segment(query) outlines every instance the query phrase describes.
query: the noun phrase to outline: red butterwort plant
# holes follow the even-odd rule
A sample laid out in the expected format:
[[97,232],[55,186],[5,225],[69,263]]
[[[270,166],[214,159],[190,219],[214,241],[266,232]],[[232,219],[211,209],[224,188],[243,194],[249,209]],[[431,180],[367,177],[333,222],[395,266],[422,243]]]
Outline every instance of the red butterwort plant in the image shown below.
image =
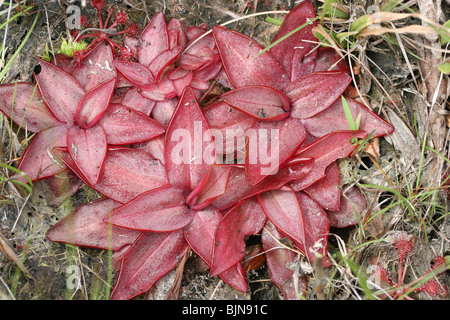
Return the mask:
[[[354,209],[362,211],[366,205],[364,197],[355,187],[342,195],[337,160],[350,156],[358,147],[358,141],[392,133],[393,127],[364,105],[347,96],[348,108],[355,119],[360,115],[359,130],[350,130],[341,99],[352,82],[349,68],[332,49],[317,46],[312,30],[316,26],[314,9],[309,1],[303,1],[288,14],[272,42],[279,40],[301,25],[307,25],[264,52],[259,43],[243,34],[217,25],[208,31],[206,25],[186,26],[177,19],[166,20],[162,12],[155,15],[137,39],[127,35],[124,41],[133,54],[127,60],[114,58],[111,41],[104,39],[73,59],[58,55],[50,62],[40,61],[41,71],[35,75],[37,91],[32,83],[7,84],[0,86],[0,109],[15,122],[37,134],[23,155],[18,168],[34,181],[51,177],[63,171],[68,171],[105,197],[81,205],[48,231],[48,240],[113,251],[119,273],[111,299],[130,299],[148,291],[156,281],[173,269],[190,248],[210,267],[210,273],[240,291],[248,290],[242,265],[247,237],[261,233],[271,280],[278,286],[286,300],[298,296],[292,281],[294,271],[285,266],[296,258],[292,251],[276,248],[281,238],[289,238],[294,250],[301,253],[307,261],[328,267],[327,242],[330,226],[341,227],[355,224]],[[206,99],[210,87],[217,84],[226,89],[219,95]]]

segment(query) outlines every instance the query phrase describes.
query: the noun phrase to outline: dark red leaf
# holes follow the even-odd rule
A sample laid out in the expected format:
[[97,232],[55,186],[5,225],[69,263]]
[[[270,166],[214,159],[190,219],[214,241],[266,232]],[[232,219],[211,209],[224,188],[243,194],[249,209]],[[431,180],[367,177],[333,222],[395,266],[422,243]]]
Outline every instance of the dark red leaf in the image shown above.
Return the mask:
[[134,84],[139,86],[142,85],[154,82],[154,77],[148,68],[141,64],[136,62],[131,61],[119,60],[114,60],[114,65],[123,76],[128,80]]
[[[300,296],[304,296],[307,289],[307,284],[304,276],[295,275],[295,270],[288,267],[297,262],[296,261],[297,255],[294,251],[280,246],[280,242],[283,238],[273,224],[268,220],[262,232],[262,236],[261,238],[266,257],[266,262],[270,275],[270,279],[280,290],[284,299],[287,300],[296,300],[300,299]],[[294,283],[295,279],[297,279],[297,283]]]
[[244,240],[246,236],[252,235],[258,233],[264,226],[266,219],[264,212],[256,199],[252,198],[241,204],[236,205],[225,214],[219,223],[215,232],[212,260],[210,272],[213,277],[227,270],[235,265],[245,256],[245,244]]
[[85,91],[81,85],[73,77],[54,65],[43,60],[40,60],[41,70],[39,74],[35,76],[42,97],[51,111],[56,117],[57,119],[70,125],[72,125],[75,121],[75,116],[77,109],[77,107]]
[[[312,29],[318,24],[314,21],[309,24],[271,48],[270,51],[273,55],[285,68],[289,76],[291,81],[295,81],[298,77],[298,71],[297,71],[306,55],[308,55],[314,48],[316,45],[312,42],[317,42],[317,38],[313,34]],[[288,13],[278,31],[275,35],[272,42],[274,42],[315,17],[316,16],[314,8],[310,1],[303,1]]]
[[167,176],[164,167],[161,163],[142,150],[129,148],[115,148],[108,150],[98,182],[93,188],[108,197],[114,200],[122,203],[126,203],[144,192],[164,186],[168,184]]
[[248,180],[251,186],[259,183],[265,178],[277,173],[281,165],[295,153],[305,138],[306,135],[304,127],[299,119],[291,118],[287,118],[285,121],[269,122],[258,121],[249,131],[249,136],[246,148],[245,168]]
[[163,134],[165,129],[150,117],[140,112],[118,104],[111,104],[101,119],[99,120],[98,125],[104,128],[107,138],[108,144],[115,145],[133,144],[148,140]]
[[[282,190],[274,190],[265,192],[258,195],[258,200],[266,215],[277,228],[279,230],[286,235],[299,246],[304,246],[306,242],[305,219],[299,201],[295,192],[292,189],[286,188]],[[302,248],[302,252],[306,253],[305,248]]]
[[361,219],[361,215],[362,211],[366,208],[367,204],[365,197],[361,193],[356,187],[351,187],[343,193],[340,209],[333,211],[327,209],[327,214],[330,221],[332,227],[344,228],[350,226],[358,224],[358,219]]
[[317,56],[315,60],[315,64],[313,72],[332,71],[342,71],[350,74],[350,69],[345,59],[341,58],[341,56],[336,52],[334,48],[327,47],[329,48],[319,47]]
[[[214,233],[223,215],[213,206],[209,206],[201,211],[195,211],[194,218],[190,224],[183,229],[185,237],[190,246],[197,255],[210,267],[211,263],[214,243]],[[224,282],[243,292],[247,291],[247,285],[240,261],[236,265],[218,275]]]
[[163,232],[177,230],[182,228],[188,224],[193,218],[193,213],[189,210],[185,204],[185,190],[175,187],[167,186],[148,191],[140,195],[131,201],[115,210],[112,215],[111,220],[114,225],[120,226],[125,228],[146,231]]
[[87,92],[100,84],[117,77],[117,73],[113,63],[113,54],[111,46],[105,41],[97,45],[89,53],[81,62],[79,66],[75,66],[71,72],[74,77]]
[[330,164],[338,159],[348,157],[357,147],[359,143],[352,143],[352,138],[358,138],[363,139],[367,137],[366,133],[362,131],[336,131],[325,136],[317,140],[313,143],[299,150],[291,161],[295,162],[295,157],[306,158],[314,158],[314,167],[309,174],[302,179],[296,181],[292,181],[290,184],[295,191],[299,191],[304,189],[316,182],[325,177],[325,170]]
[[125,300],[130,299],[149,290],[155,282],[170,271],[175,268],[180,259],[187,251],[188,245],[184,238],[183,232],[181,230],[173,232],[161,233],[146,232],[142,234],[128,251],[123,256],[118,279],[111,295],[111,300]]
[[50,241],[66,243],[84,247],[89,247],[107,250],[118,251],[124,247],[133,243],[137,239],[141,232],[136,231],[109,225],[106,221],[110,215],[120,204],[108,198],[102,198],[79,206],[70,214],[48,230],[47,237]]
[[320,204],[323,209],[328,210],[338,210],[340,206],[341,193],[341,189],[339,188],[340,176],[339,167],[335,161],[326,168],[325,173],[325,178],[316,182],[307,188],[302,190],[307,194],[313,199]]
[[228,183],[231,167],[228,166],[212,165],[209,170],[207,174],[197,187],[193,189],[187,199],[187,204],[194,210],[202,210],[212,203],[216,198],[225,193],[226,188]]
[[44,195],[47,205],[56,207],[60,207],[64,202],[75,194],[80,188],[83,184],[83,181],[69,169],[63,170],[65,171],[60,172],[54,176],[43,179],[38,181],[33,184],[34,189],[33,190],[38,193]]
[[269,87],[257,86],[248,86],[229,91],[221,95],[221,99],[233,107],[259,120],[276,121],[286,119],[289,115],[290,103],[288,97],[281,92],[278,91]]
[[101,126],[96,126],[89,129],[84,129],[74,126],[67,132],[67,144],[68,150],[75,164],[87,179],[90,185],[95,185],[98,180],[102,166],[106,156],[107,148],[107,138],[105,132]]
[[100,84],[89,91],[86,92],[80,101],[76,113],[76,120],[78,125],[83,128],[89,128],[95,125],[102,116],[106,110],[111,100],[115,85],[115,78],[114,78]]
[[[349,130],[349,125],[343,108],[341,99],[337,99],[330,107],[314,116],[314,117],[302,120],[303,123],[307,131],[315,137],[321,137],[334,131],[345,130]],[[352,114],[353,119],[357,119],[358,115],[361,114],[359,129],[364,131],[369,134],[373,132],[373,137],[379,137],[391,133],[395,130],[392,125],[388,123],[367,107],[350,98],[345,98]]]
[[41,98],[36,86],[30,83],[21,82],[16,84],[5,84],[0,86],[0,111],[10,118],[12,117],[13,122],[31,132],[36,132],[60,125],[62,124],[51,112]]
[[307,175],[313,168],[313,159],[303,159],[295,164],[297,165],[281,168],[276,175],[266,177],[264,181],[252,187],[246,178],[244,169],[232,166],[226,192],[214,200],[213,203],[219,210],[224,210],[229,208],[239,202],[246,199],[261,193],[265,191],[278,189],[291,181],[299,179]]
[[198,103],[192,89],[187,87],[182,96],[173,115],[166,132],[165,153],[165,163],[169,180],[172,185],[192,190],[197,186],[209,170],[209,165],[214,163],[214,157],[211,159],[203,155],[204,147],[212,143],[208,124]]
[[291,116],[295,118],[306,119],[311,117],[326,109],[334,103],[342,94],[346,89],[352,80],[350,76],[343,72],[336,72],[327,72],[313,73],[298,79],[290,84],[286,89],[287,95],[291,101]]
[[155,58],[165,50],[169,49],[169,41],[167,31],[167,27],[164,14],[162,12],[158,12],[147,25],[142,33],[140,37],[140,41],[141,45],[138,47],[138,51],[139,63],[147,67]]
[[268,86],[280,91],[284,89],[289,82],[289,78],[285,70],[273,56],[267,51],[257,56],[264,48],[254,40],[238,32],[216,25],[213,29],[213,33],[221,58],[223,65],[229,79],[235,88],[255,85],[262,86]]
[[54,175],[66,169],[64,165],[54,162],[49,155],[49,150],[56,146],[65,147],[67,146],[67,134],[68,128],[63,125],[51,128],[42,131],[38,133],[23,154],[22,159],[18,167],[18,169],[22,171],[33,181],[46,178]]

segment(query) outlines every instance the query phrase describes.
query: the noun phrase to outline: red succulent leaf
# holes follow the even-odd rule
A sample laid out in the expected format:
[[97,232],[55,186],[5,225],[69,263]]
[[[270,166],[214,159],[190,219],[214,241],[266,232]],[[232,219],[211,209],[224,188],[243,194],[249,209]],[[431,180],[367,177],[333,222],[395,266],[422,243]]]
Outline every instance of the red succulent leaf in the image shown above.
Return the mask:
[[165,137],[162,135],[157,137],[139,144],[138,144],[133,147],[138,148],[144,150],[153,157],[158,160],[164,165],[165,165],[164,151],[165,145]]
[[83,181],[76,176],[70,169],[66,169],[63,171],[58,173],[57,175],[50,177],[38,181],[33,184],[35,190],[41,190],[46,200],[47,205],[52,206],[58,207],[62,205],[64,201],[68,199],[74,195],[80,188],[83,184]]
[[290,103],[288,97],[281,92],[269,87],[257,86],[248,86],[235,89],[227,92],[221,95],[222,100],[231,106],[259,120],[274,121],[283,120],[289,116]]
[[67,144],[67,134],[68,128],[63,125],[40,131],[35,137],[25,151],[19,164],[18,169],[22,171],[33,181],[46,178],[54,175],[66,169],[64,165],[54,162],[49,155],[49,150],[56,146],[65,147]]
[[67,148],[75,164],[87,179],[90,185],[95,185],[98,180],[102,166],[106,156],[107,148],[107,138],[105,132],[101,126],[96,126],[89,129],[85,129],[74,126],[67,132]]
[[[300,69],[303,61],[308,54],[314,49],[317,38],[313,34],[312,30],[317,24],[315,20],[309,24],[280,42],[271,48],[270,51],[286,70],[289,76],[290,81],[295,81],[298,77],[298,69]],[[274,42],[291,32],[308,21],[316,17],[315,11],[310,1],[304,1],[291,10],[286,16],[278,31],[275,35],[272,42]]]
[[[191,223],[183,229],[185,238],[195,253],[210,267],[211,263],[214,243],[214,233],[223,215],[213,206],[209,206],[201,211],[196,211],[193,219]],[[235,265],[218,275],[224,282],[232,286],[236,289],[243,292],[247,291],[247,285],[240,261]]]
[[248,180],[251,186],[259,183],[266,177],[277,173],[281,164],[290,158],[297,150],[306,136],[305,130],[300,120],[293,118],[287,118],[285,121],[267,122],[260,121],[256,123],[250,131],[246,150],[245,167]]
[[175,110],[178,103],[178,99],[176,98],[171,98],[173,99],[169,99],[162,101],[157,101],[152,111],[152,118],[156,121],[162,126],[166,129],[168,129],[167,128]]
[[338,54],[334,48],[327,47],[329,48],[320,47],[318,50],[317,56],[315,60],[315,64],[313,72],[332,71],[342,71],[350,74],[350,69],[346,61]]
[[142,234],[128,251],[124,254],[121,265],[118,279],[111,295],[111,300],[123,300],[130,299],[149,290],[156,281],[173,269],[178,264],[179,260],[187,251],[188,245],[184,238],[183,232],[180,230],[175,232],[161,233],[146,232]]
[[108,143],[111,145],[121,145],[139,143],[153,138],[163,134],[165,129],[150,117],[140,112],[127,107],[125,107],[120,104],[111,104],[103,116],[98,123],[105,131]]
[[296,156],[291,160],[294,164],[296,157],[305,158],[314,158],[314,167],[308,175],[302,179],[291,182],[291,186],[296,192],[304,189],[316,182],[325,177],[325,170],[330,164],[338,159],[348,157],[357,147],[359,143],[352,143],[353,138],[365,139],[368,135],[363,131],[335,131],[317,140],[313,143],[297,151]]
[[165,51],[169,49],[169,40],[167,31],[167,27],[164,14],[160,12],[155,15],[147,25],[141,35],[139,39],[141,44],[138,48],[138,53],[139,63],[147,67],[158,55]]
[[48,151],[51,156],[54,160],[55,162],[59,162],[61,165],[65,166],[82,181],[87,184],[89,184],[89,182],[87,178],[84,174],[77,166],[71,156],[69,152],[67,147],[56,147],[58,146],[54,147]]
[[186,87],[190,85],[192,81],[193,77],[193,72],[185,69],[179,68],[173,70],[168,76],[169,80],[172,80],[174,85],[177,96],[181,96],[184,89]]
[[212,130],[219,130],[220,134],[216,135],[222,138],[222,143],[216,136],[216,152],[219,154],[225,154],[230,155],[235,153],[239,148],[243,154],[245,145],[245,139],[247,130],[253,126],[256,121],[254,117],[250,116],[243,112],[231,107],[226,103],[222,101],[218,101],[209,105],[203,109],[204,114]]
[[39,74],[35,75],[42,97],[51,111],[57,119],[70,125],[74,123],[78,104],[85,92],[82,86],[73,77],[54,65],[43,60],[40,60],[41,70]]
[[216,165],[212,165],[209,170],[207,174],[197,187],[192,190],[188,197],[186,201],[192,210],[202,210],[212,203],[216,198],[225,193],[230,173],[231,167],[227,166]]
[[126,203],[144,192],[164,186],[168,184],[167,176],[164,167],[161,163],[142,150],[122,147],[123,148],[110,148],[107,153],[100,176],[97,183],[93,188],[108,197],[114,200],[122,203]]
[[[343,108],[341,99],[337,99],[330,107],[314,116],[314,117],[302,120],[303,123],[307,131],[315,137],[321,137],[334,131],[345,130],[349,128],[348,121]],[[356,101],[350,98],[346,98],[347,103],[352,115],[353,119],[357,118],[359,114],[361,115],[359,129],[364,131],[369,134],[373,132],[373,137],[379,137],[391,133],[395,130],[392,125],[388,123],[367,107]]]
[[115,210],[112,215],[111,220],[114,225],[136,230],[160,232],[172,231],[180,229],[184,227],[192,220],[193,216],[192,212],[188,209],[185,203],[186,198],[184,190],[179,188],[168,185],[163,187],[148,191],[140,195],[131,201]]
[[124,95],[120,102],[123,106],[127,107],[132,108],[145,114],[149,116],[152,112],[152,111],[156,104],[156,101],[148,99],[142,96],[138,91],[138,87],[136,86],[129,89]]
[[113,63],[119,72],[121,74],[129,81],[136,85],[140,86],[146,84],[154,82],[154,77],[148,68],[137,62],[121,60],[114,60]]
[[285,188],[282,190],[274,190],[265,192],[258,195],[258,199],[260,204],[268,218],[276,227],[279,230],[285,235],[295,242],[296,246],[302,247],[301,251],[306,254],[307,252],[304,246],[306,242],[305,219],[304,220],[303,212],[296,194],[292,189]]
[[303,159],[297,162],[296,165],[281,168],[276,174],[267,177],[260,183],[254,186],[251,186],[246,178],[244,169],[236,167],[232,167],[230,171],[230,175],[226,191],[223,195],[215,199],[212,203],[220,210],[224,210],[229,208],[239,202],[266,191],[278,189],[291,181],[305,177],[312,170],[314,162],[311,158]]
[[326,168],[325,173],[325,178],[316,182],[307,188],[302,190],[307,194],[313,199],[320,204],[321,207],[326,210],[339,210],[340,206],[341,194],[341,189],[339,188],[340,176],[339,167],[337,163],[333,162]]
[[199,105],[192,89],[188,86],[181,97],[167,129],[165,144],[165,163],[169,180],[172,185],[187,189],[192,190],[196,187],[207,173],[209,169],[209,165],[214,163],[214,155],[210,157],[204,156],[203,151],[207,145],[211,144],[211,137],[208,124]]
[[159,81],[160,78],[165,69],[170,65],[178,58],[181,53],[182,48],[179,46],[177,46],[172,49],[169,49],[162,52],[154,59],[152,61],[149,65],[148,68],[153,75],[154,75],[155,81]]
[[86,92],[80,101],[76,113],[76,120],[78,125],[82,128],[89,128],[95,125],[105,112],[109,104],[112,97],[115,85],[115,78],[112,78]]
[[50,241],[66,243],[84,247],[89,247],[107,250],[118,251],[124,247],[133,243],[137,239],[141,232],[136,231],[109,225],[106,221],[114,210],[121,204],[107,198],[102,198],[79,206],[70,214],[55,225],[51,227],[47,233],[47,237]]
[[235,88],[255,85],[264,86],[268,86],[280,91],[284,89],[289,82],[289,78],[285,70],[273,56],[267,51],[257,56],[264,48],[254,40],[238,32],[216,25],[213,29],[213,33],[221,58],[223,66],[229,79]]
[[183,49],[186,47],[187,43],[187,37],[185,33],[185,27],[181,21],[177,19],[173,18],[170,20],[167,25],[169,44],[169,49],[173,49],[174,47],[179,46]]
[[[262,232],[261,238],[266,257],[266,262],[270,275],[271,280],[279,289],[282,295],[285,300],[296,300],[305,294],[307,287],[305,276],[295,276],[295,271],[287,267],[289,265],[296,262],[297,255],[294,251],[280,246],[280,242],[283,238],[273,224],[268,220]],[[297,279],[297,283],[293,282]]]
[[73,77],[77,80],[84,89],[84,90],[88,91],[101,84],[116,77],[117,73],[113,64],[113,54],[111,46],[105,41],[95,46],[80,63],[79,66],[74,67],[72,73]]
[[[297,195],[301,207],[303,211],[303,215],[305,224],[306,239],[304,250],[306,250],[306,254],[311,262],[315,262],[316,255],[322,256],[322,263],[323,267],[329,267],[331,264],[327,257],[327,248],[330,225],[326,212],[321,208],[319,204],[312,199],[306,194],[302,192],[298,192]],[[300,247],[298,247],[299,251]]]
[[360,219],[362,211],[366,208],[367,204],[365,197],[361,193],[356,187],[351,187],[342,194],[341,200],[341,204],[338,210],[327,210],[328,217],[330,221],[330,225],[333,227],[343,228],[354,225],[358,223],[358,214]]
[[154,82],[142,85],[139,89],[139,93],[146,98],[157,101],[163,101],[176,97],[177,93],[175,89],[173,81],[169,80],[167,77],[163,77],[160,82]]
[[293,82],[286,88],[287,94],[291,101],[291,116],[296,118],[305,119],[309,118],[328,108],[330,106],[339,98],[346,89],[352,80],[350,76],[343,72],[337,72],[331,71],[327,72],[313,73],[302,77]]
[[[220,60],[217,50],[215,47],[215,42],[214,38],[212,34],[208,34],[197,40],[195,42],[191,41],[187,49],[181,56],[179,62],[180,66],[185,69],[190,70],[198,70],[202,68],[206,67],[215,61]],[[204,29],[202,29],[201,33],[204,34]]]
[[12,117],[13,122],[31,132],[36,132],[60,125],[62,124],[51,112],[42,100],[36,86],[30,83],[21,82],[16,84],[6,84],[0,86],[0,111],[1,111],[10,118]]
[[258,233],[263,227],[266,221],[266,216],[264,212],[256,199],[251,198],[246,201],[231,208],[223,217],[220,221],[215,232],[212,260],[210,272],[213,277],[227,270],[235,265],[245,256],[245,244],[244,240],[246,236],[252,235]]
[[205,81],[194,76],[191,81],[190,85],[193,89],[202,90],[206,90],[209,88],[209,84]]

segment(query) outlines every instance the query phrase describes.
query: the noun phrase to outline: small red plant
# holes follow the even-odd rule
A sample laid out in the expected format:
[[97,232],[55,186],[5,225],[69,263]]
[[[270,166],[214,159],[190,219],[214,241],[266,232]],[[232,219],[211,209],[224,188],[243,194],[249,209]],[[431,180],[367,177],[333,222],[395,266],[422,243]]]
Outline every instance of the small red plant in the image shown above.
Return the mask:
[[[209,271],[240,291],[247,291],[247,285],[242,265],[247,237],[263,232],[263,245],[266,250],[275,246],[268,237],[289,238],[295,248],[313,263],[318,253],[324,257],[320,262],[326,267],[330,265],[327,255],[327,240],[330,226],[342,227],[354,224],[352,201],[361,211],[366,205],[364,198],[355,187],[343,198],[339,183],[339,171],[336,160],[350,156],[356,149],[355,138],[379,137],[391,133],[394,128],[364,105],[347,97],[350,110],[355,118],[361,113],[360,130],[351,132],[340,99],[351,83],[348,66],[330,49],[317,47],[312,43],[314,22],[262,53],[263,46],[243,34],[217,25],[209,33],[205,25],[187,27],[175,18],[166,23],[164,15],[160,12],[153,17],[138,39],[125,38],[126,45],[134,53],[129,61],[115,59],[111,49],[116,46],[103,33],[91,34],[95,39],[89,47],[90,51],[73,59],[57,56],[58,67],[41,60],[41,72],[35,76],[39,91],[33,95],[33,83],[6,84],[0,87],[0,109],[15,122],[28,130],[38,133],[22,157],[19,168],[33,180],[49,178],[65,169],[73,174],[105,197],[82,205],[48,231],[48,240],[113,251],[120,270],[111,299],[129,299],[148,291],[157,280],[174,268],[190,247],[210,267]],[[271,277],[286,298],[296,297],[293,287],[306,289],[305,278],[295,286],[288,285],[293,272],[284,265],[294,258],[291,254],[278,253],[276,249],[266,256]],[[288,14],[273,40],[279,39],[316,16],[310,1],[303,1]],[[203,101],[206,91],[217,82],[229,89],[211,100]],[[92,1],[100,16],[105,1]],[[122,13],[118,13],[112,26],[127,18]],[[232,141],[222,139],[231,130],[235,134]],[[234,143],[241,138],[244,144]]]

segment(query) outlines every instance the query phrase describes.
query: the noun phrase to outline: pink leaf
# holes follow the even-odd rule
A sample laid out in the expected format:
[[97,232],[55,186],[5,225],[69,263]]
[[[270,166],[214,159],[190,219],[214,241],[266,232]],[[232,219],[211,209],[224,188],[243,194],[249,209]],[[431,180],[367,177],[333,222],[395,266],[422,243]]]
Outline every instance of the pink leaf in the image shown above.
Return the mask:
[[47,238],[51,241],[73,244],[79,246],[96,248],[100,249],[118,251],[124,247],[133,243],[137,239],[141,232],[108,225],[104,220],[108,220],[108,218],[115,208],[117,208],[120,204],[108,198],[102,198],[79,206],[62,220],[50,228],[47,234]]
[[79,103],[76,114],[76,120],[78,125],[83,128],[89,128],[95,125],[102,116],[106,110],[110,102],[114,90],[115,82],[115,78],[114,78],[101,84],[86,92],[83,97]]
[[193,217],[192,213],[185,204],[185,190],[168,185],[163,187],[148,191],[140,195],[131,201],[120,207],[113,212],[111,219],[112,223],[115,225],[130,229],[145,231],[162,232],[178,230],[186,226],[191,221]]
[[219,54],[216,54],[211,61],[195,71],[195,77],[204,81],[208,81],[215,78],[219,73],[222,69],[222,63]]
[[292,156],[299,147],[305,138],[305,130],[299,119],[291,118],[287,118],[285,121],[269,122],[258,121],[249,132],[249,136],[246,150],[245,169],[250,185],[255,185],[259,183],[265,178],[278,172],[280,165]]
[[[312,31],[313,27],[318,24],[314,21],[309,24],[280,42],[269,50],[273,55],[285,68],[289,76],[291,81],[295,81],[298,75],[297,70],[297,65],[302,63],[305,56],[311,52],[316,45],[310,42],[316,42],[317,40]],[[315,17],[315,11],[310,1],[303,1],[289,12],[286,16],[282,24],[273,39],[274,42]]]
[[343,228],[354,225],[358,224],[358,219],[357,214],[360,220],[362,211],[366,208],[367,204],[365,197],[361,193],[356,187],[351,187],[343,194],[340,209],[332,211],[327,209],[328,218],[330,219],[330,223],[332,227]]
[[165,50],[169,49],[169,41],[167,31],[167,26],[165,20],[164,14],[162,12],[158,12],[147,25],[144,30],[140,37],[141,46],[138,47],[138,51],[139,63],[147,67],[155,58]]
[[[303,123],[307,131],[315,137],[321,137],[334,131],[344,130],[348,130],[349,126],[344,110],[341,99],[337,99],[330,107],[314,116],[314,117],[302,120]],[[393,126],[388,123],[367,107],[350,98],[346,98],[350,110],[352,114],[353,119],[357,119],[358,115],[361,114],[360,121],[359,130],[363,130],[369,134],[373,132],[373,137],[379,137],[393,132],[394,130]]]
[[16,84],[6,84],[0,86],[0,111],[1,111],[10,118],[18,125],[31,132],[36,132],[60,125],[62,124],[51,112],[41,98],[36,86],[30,83],[21,82]]
[[84,89],[74,78],[59,68],[50,63],[40,59],[41,72],[35,76],[42,97],[53,114],[61,121],[70,125],[74,123],[78,104],[84,94]]
[[67,147],[56,147],[58,146],[54,147],[48,151],[51,156],[54,160],[55,162],[59,162],[62,165],[64,165],[74,174],[81,180],[85,183],[89,185],[89,181],[88,180],[84,174],[77,166],[71,156],[69,152]]
[[213,203],[219,210],[224,210],[232,206],[241,201],[266,191],[278,189],[291,181],[299,179],[307,175],[312,170],[314,161],[311,159],[303,159],[292,166],[281,168],[278,173],[272,176],[268,176],[264,181],[252,187],[246,178],[244,169],[233,167],[231,168],[229,180],[227,186],[226,192],[214,200]]
[[108,109],[97,124],[104,128],[107,138],[108,144],[115,145],[133,144],[148,140],[163,134],[165,129],[150,117],[140,112],[118,104],[111,104]]
[[159,81],[160,78],[165,69],[175,61],[179,56],[181,52],[182,48],[179,46],[176,47],[162,52],[154,59],[152,61],[149,65],[148,68],[153,75],[154,75],[155,81]]
[[204,114],[212,130],[220,130],[220,136],[224,141],[221,142],[216,139],[216,152],[219,154],[225,154],[230,155],[235,153],[239,148],[242,154],[244,152],[246,132],[253,126],[256,121],[256,119],[237,109],[230,107],[226,102],[219,101],[209,105],[203,109]]
[[265,52],[257,56],[263,48],[263,47],[252,39],[238,32],[216,25],[213,29],[213,33],[221,58],[225,70],[229,79],[235,88],[255,85],[272,87],[277,90],[282,91],[289,81],[289,78],[285,70],[273,56],[269,52]]
[[113,64],[113,54],[111,46],[105,41],[95,46],[81,62],[79,66],[74,66],[72,73],[74,77],[87,92],[102,83],[115,78],[117,74]]
[[66,138],[68,129],[65,125],[59,126],[47,129],[40,132],[36,136],[25,151],[19,164],[18,169],[22,171],[33,181],[46,178],[54,175],[66,169],[66,167],[53,161],[49,154],[49,150],[56,146],[64,147],[67,146],[67,138]]
[[[297,255],[294,251],[281,247],[279,242],[282,240],[282,236],[278,232],[274,225],[268,220],[262,232],[262,236],[261,238],[266,257],[266,262],[270,275],[270,279],[280,290],[284,299],[287,300],[298,300],[300,295],[304,295],[307,289],[306,281],[304,277],[294,275],[295,271],[288,267],[290,265],[296,262]],[[295,279],[298,279],[297,285],[294,283]]]
[[108,150],[98,182],[93,188],[108,197],[114,200],[122,203],[126,203],[144,192],[164,186],[168,184],[167,176],[164,168],[159,161],[154,159],[143,150],[128,148],[116,148]]
[[[323,256],[322,263],[323,267],[327,267],[330,266],[330,262],[327,257],[327,248],[330,225],[326,212],[322,209],[318,203],[302,192],[298,192],[297,195],[301,207],[303,211],[303,215],[305,224],[305,232],[306,237],[303,249],[308,256],[310,261],[314,263],[317,254]],[[298,250],[302,250],[299,246]]]
[[149,83],[153,83],[154,79],[153,75],[148,68],[141,64],[136,62],[131,61],[119,60],[114,60],[114,65],[123,76],[128,80],[134,84],[140,86]]
[[174,47],[179,46],[183,49],[186,47],[188,41],[185,32],[185,25],[178,20],[179,19],[171,18],[167,25],[168,33],[169,45],[169,49],[173,49]]
[[163,77],[160,82],[156,83],[157,82],[150,83],[143,85],[139,88],[139,93],[146,98],[157,101],[164,101],[173,98],[177,95],[173,82],[166,77]]
[[288,97],[281,92],[278,91],[269,87],[257,86],[248,86],[232,90],[221,95],[221,99],[233,107],[259,120],[276,121],[286,119],[289,115],[290,103]]
[[157,137],[148,141],[138,144],[133,147],[144,150],[153,157],[158,160],[164,165],[165,165],[164,151],[165,145],[165,136],[161,135]]
[[148,99],[142,96],[138,91],[138,87],[131,87],[125,94],[120,102],[123,106],[132,108],[143,113],[147,115],[151,115],[152,111],[156,104],[156,101]]
[[[187,199],[187,204],[194,210],[202,210],[212,203],[216,198],[225,193],[228,181],[231,168],[228,166],[212,165],[204,179],[200,183],[190,194]],[[190,202],[191,198],[193,200]]]
[[325,173],[326,167],[338,159],[347,157],[357,148],[358,143],[353,144],[351,139],[356,138],[364,139],[368,135],[362,131],[338,131],[329,134],[317,140],[313,143],[298,151],[293,159],[295,162],[295,157],[308,158],[314,158],[314,167],[308,175],[302,179],[290,183],[292,188],[296,191],[302,190],[308,187],[314,183],[325,177]]
[[[214,233],[223,215],[214,206],[210,206],[200,211],[195,211],[194,218],[190,224],[183,229],[184,231],[185,238],[195,253],[210,267],[211,263],[214,243]],[[247,291],[247,285],[240,261],[236,265],[218,275],[224,282],[243,292]]]
[[203,152],[204,146],[210,143],[211,139],[208,124],[191,88],[187,87],[181,97],[167,129],[165,147],[165,160],[168,178],[172,185],[192,190],[199,184],[208,171],[210,164],[214,163],[214,157],[204,157]]
[[96,126],[89,129],[84,129],[74,126],[67,132],[67,144],[68,150],[75,164],[87,179],[90,185],[95,185],[98,180],[102,166],[106,156],[107,148],[107,138],[105,132],[101,126]]
[[340,206],[341,193],[341,189],[339,188],[340,176],[339,167],[336,162],[332,162],[325,170],[325,178],[316,182],[307,188],[302,190],[307,194],[313,199],[318,202],[320,206],[326,210],[338,210]]
[[232,267],[242,259],[245,255],[245,244],[244,240],[246,236],[252,235],[258,233],[264,226],[266,219],[264,212],[256,199],[252,198],[243,203],[236,205],[225,214],[219,223],[215,232],[213,254],[210,272],[212,276],[218,275]]
[[176,98],[166,100],[157,102],[151,114],[154,120],[158,122],[163,128],[167,129],[167,128],[175,110],[178,103],[178,99]]
[[156,233],[148,232],[141,235],[129,250],[125,253],[121,264],[119,276],[111,296],[111,300],[123,300],[130,299],[149,290],[155,282],[170,271],[175,268],[180,259],[187,251],[188,245],[184,238],[182,230],[166,233]]
[[[301,246],[305,245],[306,240],[305,239],[305,221],[300,203],[295,192],[291,189],[286,189],[282,190],[274,190],[265,192],[258,195],[258,200],[267,216],[275,226],[292,240],[296,242],[297,245]],[[303,248],[303,253],[306,253],[305,249]]]
[[320,73],[313,73],[300,78],[293,82],[286,88],[287,94],[292,103],[291,108],[291,116],[295,118],[306,119],[311,117],[326,109],[334,103],[342,94],[346,89],[352,80],[350,76],[343,72],[322,72]]

